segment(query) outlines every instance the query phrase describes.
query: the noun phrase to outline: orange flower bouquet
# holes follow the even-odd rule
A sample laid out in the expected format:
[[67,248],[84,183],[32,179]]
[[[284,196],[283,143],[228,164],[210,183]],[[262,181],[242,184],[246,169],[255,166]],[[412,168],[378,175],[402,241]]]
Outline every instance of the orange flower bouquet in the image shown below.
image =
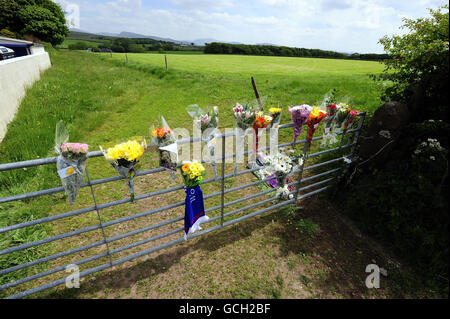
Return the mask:
[[322,120],[327,116],[327,112],[326,112],[322,110],[317,107],[313,107],[313,109],[310,114],[307,121],[308,129],[307,140],[309,144],[311,144],[313,136],[319,125]]
[[266,115],[262,112],[257,112],[252,126],[254,130],[255,134],[255,139],[253,145],[253,152],[255,159],[256,159],[258,151],[260,130],[262,131],[264,129],[268,127],[271,123],[273,119],[273,117],[269,115]]
[[157,147],[159,151],[159,159],[160,167],[164,168],[170,172],[172,180],[175,180],[174,172],[176,171],[178,159],[178,148],[176,139],[173,130],[169,126],[163,116],[160,116],[160,126],[151,130],[152,141]]

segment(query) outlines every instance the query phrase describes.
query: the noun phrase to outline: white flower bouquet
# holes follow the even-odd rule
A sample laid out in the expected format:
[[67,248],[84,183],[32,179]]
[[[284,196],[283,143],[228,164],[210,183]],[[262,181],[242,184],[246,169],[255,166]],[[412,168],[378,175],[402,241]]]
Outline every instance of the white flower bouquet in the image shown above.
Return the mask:
[[206,112],[202,109],[196,104],[187,106],[187,112],[194,120],[201,132],[201,137],[202,141],[206,143],[209,155],[209,159],[214,173],[215,178],[217,179],[217,167],[215,159],[216,149],[217,145],[216,140],[216,136],[218,128],[218,122],[219,120],[218,115],[219,111],[217,106],[215,106],[210,110]]
[[287,176],[293,171],[294,165],[291,158],[283,153],[278,152],[274,155],[266,155],[264,158],[265,167],[261,170],[263,175],[268,176],[275,175],[278,188],[276,192],[276,197],[280,199],[292,198],[293,196],[290,191],[286,182]]

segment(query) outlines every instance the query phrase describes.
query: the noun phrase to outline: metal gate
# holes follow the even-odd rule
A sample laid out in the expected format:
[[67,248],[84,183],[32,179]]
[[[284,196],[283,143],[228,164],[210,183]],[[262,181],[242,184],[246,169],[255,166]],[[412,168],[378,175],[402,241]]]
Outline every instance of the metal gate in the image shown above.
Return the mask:
[[[80,278],[143,256],[179,243],[184,242],[183,227],[177,228],[112,249],[111,244],[122,239],[183,221],[185,216],[182,211],[183,201],[103,222],[101,210],[131,202],[129,198],[98,204],[93,187],[99,185],[123,179],[119,176],[91,180],[86,168],[87,181],[81,187],[89,187],[92,195],[93,205],[88,207],[0,228],[0,234],[8,232],[12,233],[16,230],[94,212],[98,220],[97,224],[87,227],[83,227],[44,239],[12,246],[0,251],[0,258],[7,254],[58,241],[67,238],[72,238],[71,248],[57,253],[24,263],[18,264],[5,269],[0,269],[0,278],[7,274],[48,262],[56,263],[59,258],[70,256],[79,256],[81,252],[97,247],[103,247],[104,251],[85,258],[78,259],[68,264],[59,264],[55,267],[1,285],[0,290],[18,289],[6,298],[21,298],[65,283],[67,277],[63,274],[60,279],[45,281],[45,277],[65,271],[68,266],[74,264],[78,266],[105,258],[106,262],[81,271]],[[205,229],[189,235],[189,239],[197,237],[295,202],[329,189],[342,171],[343,165],[304,178],[303,172],[335,163],[342,163],[344,159],[353,157],[366,112],[360,112],[357,128],[341,133],[340,146],[308,154],[307,159],[342,150],[350,150],[347,155],[341,155],[329,160],[298,168],[289,175],[298,176],[297,181],[290,182],[289,186],[295,186],[294,198],[274,203],[275,197],[269,195],[277,189],[273,188],[225,202],[226,194],[239,191],[268,181],[276,177],[268,178],[229,188],[224,187],[227,179],[252,173],[260,168],[248,169],[225,175],[225,159],[236,156],[236,154],[225,154],[225,137],[234,137],[234,132],[218,135],[222,142],[222,166],[221,175],[218,179],[221,186],[220,191],[204,195],[205,200],[220,196],[220,204],[206,209],[205,213],[218,212],[216,216],[210,218],[207,224],[213,225]],[[105,229],[112,226],[119,227],[122,223],[169,210],[180,207],[178,217],[166,220],[114,236],[106,236]],[[44,165],[53,165],[57,162],[55,157],[5,164],[0,164],[0,172]],[[0,198],[0,205],[8,202],[19,201],[65,191],[62,186],[8,197]],[[181,185],[143,194],[135,197],[135,201],[184,190]],[[145,244],[158,241],[176,234],[180,236],[149,248],[143,249],[120,258],[115,258],[118,253],[135,248],[140,248]],[[101,231],[101,239],[78,247],[76,237],[96,230]],[[229,211],[224,211],[227,207],[262,196],[266,198],[255,203]],[[136,177],[149,175],[164,171],[162,167],[139,172]],[[191,138],[177,141],[181,144],[197,142],[199,139]],[[90,158],[104,156],[100,151],[87,153]],[[31,288],[17,288],[24,284],[28,285],[37,281],[38,285]],[[293,128],[293,123],[280,125],[280,129]],[[278,145],[278,147],[293,146],[292,142]],[[212,183],[216,179],[206,179],[203,184]],[[313,142],[322,139],[322,135],[313,138]],[[294,144],[304,144],[307,140],[299,140]],[[266,205],[267,207],[258,209],[257,207]],[[238,215],[245,211],[250,211],[249,213]],[[248,156],[249,151],[243,153]]]

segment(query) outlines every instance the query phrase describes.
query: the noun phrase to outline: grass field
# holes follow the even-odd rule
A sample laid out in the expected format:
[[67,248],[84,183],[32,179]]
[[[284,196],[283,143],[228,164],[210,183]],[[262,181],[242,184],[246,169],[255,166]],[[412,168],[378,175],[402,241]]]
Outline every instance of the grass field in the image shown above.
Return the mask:
[[[226,55],[208,54],[193,57],[189,56],[177,56],[171,53],[167,53],[169,66],[175,69],[194,72],[205,73],[222,76],[231,76],[241,78],[247,78],[252,75],[260,77],[264,80],[269,79],[278,80],[278,77],[290,77],[298,79],[305,77],[311,81],[314,78],[312,82],[323,81],[327,82],[337,77],[342,79],[349,77],[363,76],[379,73],[383,68],[382,64],[377,62],[334,59],[285,57],[252,56],[238,55]],[[164,55],[155,55],[132,53],[128,53],[129,61],[143,63],[163,67],[165,66]],[[112,57],[119,59],[124,60],[126,54],[116,53]]]
[[[268,96],[267,105],[316,104],[332,88],[338,89],[339,95],[361,110],[373,111],[378,105],[379,87],[368,78],[367,74],[380,72],[383,66],[374,62],[268,57],[193,55],[168,54],[170,71],[163,70],[164,56],[156,54],[128,54],[129,64],[125,64],[124,55],[101,55],[56,50],[51,52],[53,67],[45,72],[40,80],[29,90],[0,147],[0,163],[53,156],[54,131],[57,120],[62,119],[70,126],[71,141],[88,143],[91,150],[133,136],[148,136],[149,127],[155,122],[157,113],[161,111],[171,126],[191,128],[192,123],[184,108],[189,104],[218,105],[220,110],[220,128],[233,127],[232,107],[236,102],[245,102],[254,98],[249,76],[255,76],[261,95]],[[400,297],[434,294],[415,282],[404,290],[406,272],[392,266],[393,272],[384,289],[369,291],[363,286],[364,268],[373,259],[381,260],[381,264],[390,266],[389,259],[354,237],[348,227],[336,218],[332,207],[322,210],[317,199],[305,204],[304,211],[293,208],[284,212],[274,212],[219,232],[208,235],[151,255],[148,259],[130,262],[85,279],[79,291],[56,289],[36,295],[43,297],[75,297],[84,298],[143,297],[278,298],[325,297]],[[0,205],[0,227],[92,205],[89,190],[85,188],[80,190],[77,203],[72,207],[67,206],[65,195],[60,193],[38,198]],[[61,186],[52,165],[0,174],[0,197]],[[52,223],[44,227],[33,227],[0,235],[0,249],[97,224],[96,214],[90,213]],[[102,239],[101,233],[94,231],[83,235],[0,257],[1,269]],[[175,192],[170,198],[163,196],[102,210],[103,221],[107,221],[182,200],[184,192]],[[0,277],[0,284],[99,253],[97,248],[86,251]],[[107,228],[107,236],[112,236],[184,214],[181,207],[165,213]],[[174,184],[164,172],[136,179],[136,194],[179,185],[181,177]],[[127,189],[123,180],[94,187],[99,204],[127,197]],[[88,160],[88,168],[92,179],[116,176],[115,171],[102,157]],[[155,152],[147,152],[143,159],[143,170],[158,166]],[[149,231],[112,244],[112,248],[155,235]],[[226,187],[236,186],[251,181],[253,177],[247,175],[241,179],[231,179]],[[219,186],[212,183],[202,187],[206,194],[218,191]],[[80,271],[107,261],[102,259],[82,266]],[[292,132],[285,129],[280,138],[287,141],[292,138]],[[219,198],[213,198],[204,202],[207,207],[217,205]],[[230,211],[252,203],[244,202],[230,207]],[[193,282],[197,269],[204,269],[200,278]],[[281,123],[291,122],[286,110]],[[240,194],[233,193],[226,201],[239,198]],[[137,250],[133,249],[115,257],[123,257]],[[182,224],[165,227],[161,231],[177,228]],[[258,192],[258,188],[248,188],[248,194]],[[42,283],[60,275],[37,281]],[[32,287],[26,283],[19,290]],[[18,292],[14,287],[7,294]]]

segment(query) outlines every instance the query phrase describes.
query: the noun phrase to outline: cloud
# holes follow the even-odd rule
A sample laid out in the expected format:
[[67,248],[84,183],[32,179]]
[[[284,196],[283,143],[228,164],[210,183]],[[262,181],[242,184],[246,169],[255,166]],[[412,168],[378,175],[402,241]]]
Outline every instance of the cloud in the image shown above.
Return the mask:
[[271,43],[282,45],[340,51],[374,52],[381,53],[383,48],[377,41],[386,34],[398,33],[402,16],[417,17],[428,15],[427,7],[436,7],[445,0],[418,0],[413,2],[408,0],[399,0],[394,2],[387,0],[319,0],[315,1],[305,0],[248,0],[244,1],[230,0],[180,0],[158,1],[122,0],[55,0],[61,2],[77,3],[80,7],[81,23],[80,28],[92,32],[118,32],[125,31],[189,41],[198,38],[214,38],[220,41],[235,41],[243,43]]
[[115,11],[116,15],[119,12],[124,12],[131,13],[142,7],[142,1],[140,0],[117,0],[112,2],[108,2],[105,4],[111,8],[111,9]]
[[321,8],[326,11],[329,10],[341,10],[348,9],[352,7],[352,3],[348,0],[323,0],[321,4]]
[[171,3],[179,7],[190,10],[194,10],[199,9],[197,10],[212,11],[217,11],[225,9],[233,6],[233,2],[230,0],[170,0]]

